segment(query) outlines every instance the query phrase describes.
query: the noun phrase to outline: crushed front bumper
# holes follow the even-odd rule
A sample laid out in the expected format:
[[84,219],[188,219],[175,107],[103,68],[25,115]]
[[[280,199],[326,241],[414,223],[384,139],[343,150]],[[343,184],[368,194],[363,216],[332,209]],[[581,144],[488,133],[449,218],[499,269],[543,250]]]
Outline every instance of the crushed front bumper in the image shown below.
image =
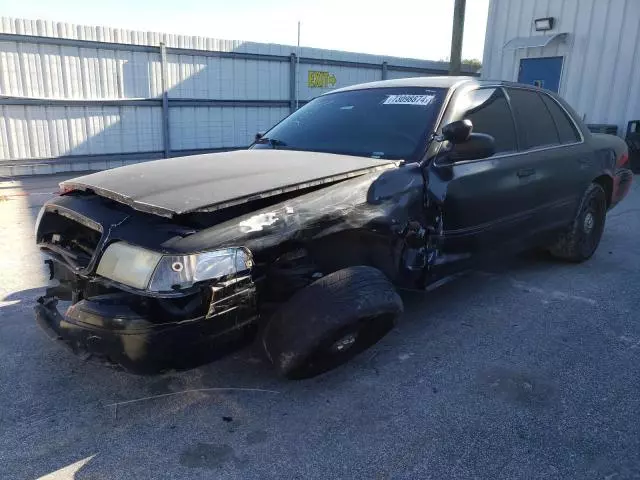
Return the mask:
[[[245,263],[247,269],[174,291],[161,293],[131,287],[95,274],[102,254],[109,242],[135,239],[135,245],[151,250],[176,237],[193,233],[191,229],[119,206],[93,195],[64,195],[48,201],[39,214],[36,229],[36,242],[47,256],[52,284],[35,307],[36,321],[50,337],[60,340],[81,357],[123,367],[132,372],[151,373],[169,369],[186,368],[207,362],[225,353],[252,331],[257,321],[256,290],[250,267]],[[64,312],[58,310],[58,298],[73,304]]]
[[96,361],[112,366],[121,367],[133,373],[156,373],[170,369],[181,369],[194,367],[211,361],[244,344],[254,331],[256,322],[255,306],[249,296],[231,302],[223,298],[222,306],[227,307],[201,317],[173,322],[155,323],[137,313],[128,305],[120,301],[118,295],[105,295],[89,300],[82,300],[72,305],[63,316],[58,309],[56,297],[40,297],[35,308],[36,321],[50,338],[61,341],[83,359]]

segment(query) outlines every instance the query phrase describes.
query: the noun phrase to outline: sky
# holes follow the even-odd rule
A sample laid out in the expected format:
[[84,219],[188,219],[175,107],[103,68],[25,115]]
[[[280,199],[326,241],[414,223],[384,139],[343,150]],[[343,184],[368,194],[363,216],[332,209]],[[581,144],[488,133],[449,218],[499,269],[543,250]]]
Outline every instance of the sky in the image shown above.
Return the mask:
[[[297,39],[297,21],[301,22],[301,46],[434,60],[449,59],[454,0],[324,0],[320,1],[266,0],[0,0],[0,15],[18,18],[51,20],[86,25],[98,25],[136,30],[204,36],[216,38],[296,45]],[[467,0],[463,46],[463,59],[482,59],[483,48],[489,0]]]

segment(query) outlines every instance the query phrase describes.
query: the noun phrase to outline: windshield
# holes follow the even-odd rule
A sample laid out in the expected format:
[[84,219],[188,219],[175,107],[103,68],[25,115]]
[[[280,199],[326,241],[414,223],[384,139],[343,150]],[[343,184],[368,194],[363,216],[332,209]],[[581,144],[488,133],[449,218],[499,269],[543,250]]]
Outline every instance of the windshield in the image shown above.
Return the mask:
[[424,152],[429,134],[433,131],[434,125],[447,89],[416,87],[396,87],[367,89],[341,92],[318,97],[286,118],[270,130],[251,148],[270,148],[325,152],[388,159],[418,160]]

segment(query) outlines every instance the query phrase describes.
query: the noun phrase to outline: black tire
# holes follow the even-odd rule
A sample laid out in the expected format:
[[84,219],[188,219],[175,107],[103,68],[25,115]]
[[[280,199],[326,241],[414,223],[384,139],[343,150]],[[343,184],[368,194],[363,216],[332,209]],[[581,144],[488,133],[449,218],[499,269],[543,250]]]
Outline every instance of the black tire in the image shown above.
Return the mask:
[[569,230],[561,234],[556,242],[549,250],[554,257],[571,262],[582,262],[590,258],[598,247],[604,228],[607,209],[606,193],[600,184],[592,183],[585,192],[581,201],[576,217]]
[[266,326],[262,336],[262,341],[266,354],[281,375],[291,379],[310,378],[339,366],[377,342],[395,326],[397,318],[403,311],[402,301],[389,280],[377,269],[365,266],[357,266],[344,269],[327,275],[295,293],[292,298],[276,311]]

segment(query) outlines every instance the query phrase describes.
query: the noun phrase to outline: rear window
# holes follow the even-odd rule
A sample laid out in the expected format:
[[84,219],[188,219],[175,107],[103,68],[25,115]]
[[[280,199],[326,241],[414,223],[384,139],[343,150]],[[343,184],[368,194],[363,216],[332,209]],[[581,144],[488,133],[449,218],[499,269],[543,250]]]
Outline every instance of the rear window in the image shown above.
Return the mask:
[[558,104],[558,103],[546,94],[540,94],[551,115],[556,125],[561,143],[574,143],[580,141],[580,137],[573,123],[562,108]]
[[418,160],[425,150],[428,137],[432,132],[447,89],[417,87],[374,88],[334,93],[318,97],[285,119],[265,134],[266,139],[251,148],[276,148],[345,154],[386,159]]
[[560,143],[558,133],[554,122],[547,108],[538,93],[531,90],[517,89],[507,89],[517,128],[520,149],[525,150],[547,146],[556,145]]

